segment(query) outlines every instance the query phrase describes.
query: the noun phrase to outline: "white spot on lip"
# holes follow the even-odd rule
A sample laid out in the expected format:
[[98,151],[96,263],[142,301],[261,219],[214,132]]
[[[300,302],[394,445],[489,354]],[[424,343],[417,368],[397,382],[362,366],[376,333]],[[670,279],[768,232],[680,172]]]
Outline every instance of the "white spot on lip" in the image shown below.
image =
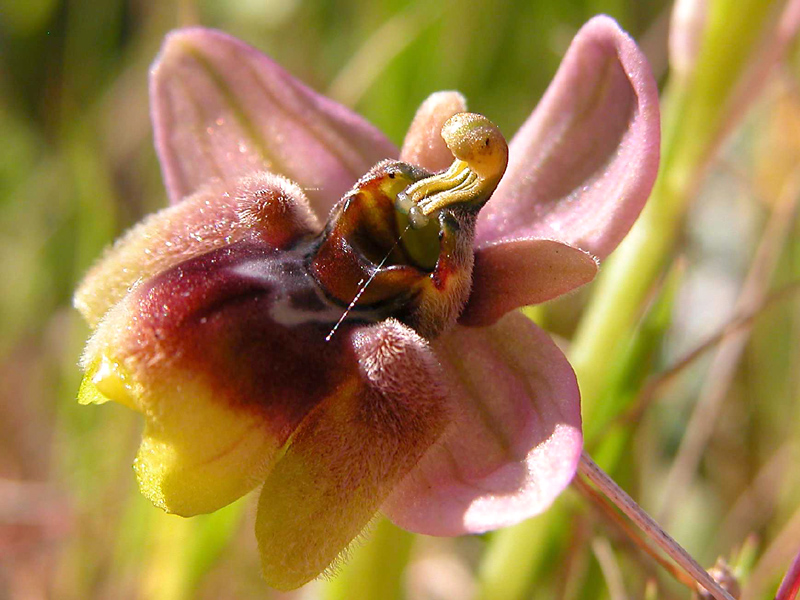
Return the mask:
[[[294,260],[280,260],[265,261],[261,259],[252,259],[230,268],[232,272],[243,278],[264,283],[272,289],[272,302],[268,309],[270,315],[275,322],[288,327],[309,323],[317,323],[332,324],[338,321],[345,309],[332,303],[305,269],[296,269],[300,265]],[[296,294],[311,289],[318,300],[319,311],[296,306],[294,301]],[[373,310],[358,310],[358,317],[368,320],[377,320],[380,314]]]

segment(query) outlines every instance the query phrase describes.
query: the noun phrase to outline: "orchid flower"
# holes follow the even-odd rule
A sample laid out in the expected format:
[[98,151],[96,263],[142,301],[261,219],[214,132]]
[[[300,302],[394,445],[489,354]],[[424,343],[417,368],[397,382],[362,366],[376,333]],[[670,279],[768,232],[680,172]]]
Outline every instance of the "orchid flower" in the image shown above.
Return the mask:
[[657,172],[659,141],[657,90],[642,53],[611,19],[599,16],[580,29],[542,102],[509,144],[487,118],[468,112],[458,92],[435,92],[420,108],[399,152],[379,131],[351,111],[313,92],[256,50],[222,33],[196,27],[170,33],[151,72],[151,102],[156,144],[171,204],[133,228],[93,267],[76,293],[75,304],[93,329],[81,363],[86,373],[79,395],[80,403],[116,401],[144,414],[146,425],[134,468],[142,493],[164,510],[186,516],[214,511],[262,485],[255,525],[266,582],[282,590],[298,587],[326,570],[379,511],[411,532],[448,536],[483,532],[521,521],[544,510],[573,478],[582,448],[579,390],[573,371],[555,343],[515,308],[550,300],[592,280],[600,260],[616,246],[641,211]]

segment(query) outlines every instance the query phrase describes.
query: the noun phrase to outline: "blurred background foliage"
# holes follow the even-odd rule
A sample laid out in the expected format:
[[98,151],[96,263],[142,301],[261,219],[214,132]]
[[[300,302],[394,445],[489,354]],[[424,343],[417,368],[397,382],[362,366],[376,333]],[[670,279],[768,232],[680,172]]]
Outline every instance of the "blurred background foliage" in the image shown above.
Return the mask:
[[[278,598],[260,580],[251,497],[213,515],[186,520],[164,515],[139,496],[130,467],[142,426],[138,417],[120,406],[80,407],[74,402],[80,376],[76,363],[88,330],[69,305],[76,282],[111,240],[167,201],[151,141],[146,74],[166,31],[195,23],[221,28],[261,48],[305,82],[365,114],[398,144],[419,103],[435,89],[457,89],[507,133],[515,131],[539,99],[578,27],[597,12],[610,14],[639,41],[665,91],[665,171],[655,194],[669,217],[654,229],[647,269],[615,256],[602,282],[530,314],[564,341],[583,384],[588,450],[707,567],[721,555],[733,565],[748,598],[769,598],[800,541],[800,343],[800,234],[795,207],[800,191],[800,94],[796,51],[744,88],[743,111],[722,110],[734,86],[784,2],[716,0],[708,28],[717,32],[698,60],[707,77],[683,80],[667,71],[670,2],[627,0],[511,0],[504,2],[233,0],[0,0],[0,480],[0,598]],[[381,521],[331,582],[315,582],[291,596],[299,598],[687,598],[691,594],[639,550],[584,496],[570,489],[547,514],[493,535],[450,540],[411,536]],[[627,305],[613,296],[627,293],[626,279],[607,292],[617,273],[638,276]],[[673,173],[685,186],[669,187]],[[618,311],[610,318],[604,298]]]

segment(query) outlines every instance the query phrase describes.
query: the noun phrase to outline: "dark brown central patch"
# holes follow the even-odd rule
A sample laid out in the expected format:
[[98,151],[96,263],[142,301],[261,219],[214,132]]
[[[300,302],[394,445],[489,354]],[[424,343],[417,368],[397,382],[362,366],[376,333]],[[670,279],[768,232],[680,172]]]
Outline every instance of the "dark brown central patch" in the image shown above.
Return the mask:
[[[316,283],[303,266],[303,252],[277,251],[256,242],[244,242],[194,258],[155,277],[138,291],[138,332],[145,345],[144,354],[165,356],[164,374],[175,368],[198,375],[211,384],[215,397],[235,408],[262,412],[276,435],[286,438],[313,406],[335,390],[344,380],[357,372],[358,364],[350,344],[350,333],[357,322],[347,321],[330,341],[324,341],[331,325],[332,308],[315,289]],[[158,377],[158,366],[153,374]]]

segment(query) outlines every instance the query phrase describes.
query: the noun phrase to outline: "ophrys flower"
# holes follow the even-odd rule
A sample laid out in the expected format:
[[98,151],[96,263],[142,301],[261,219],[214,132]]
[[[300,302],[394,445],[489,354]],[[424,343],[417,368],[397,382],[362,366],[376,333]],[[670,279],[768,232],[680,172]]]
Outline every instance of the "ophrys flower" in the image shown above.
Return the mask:
[[[399,154],[378,131],[351,112],[307,89],[254,49],[213,30],[191,29],[171,33],[153,70],[151,85],[156,142],[172,204],[124,235],[89,274],[76,295],[76,304],[94,329],[82,362],[87,373],[79,398],[85,403],[115,400],[143,413],[147,422],[135,469],[142,491],[160,508],[186,516],[216,510],[262,483],[256,527],[267,582],[282,589],[299,586],[323,571],[381,508],[399,525],[422,533],[448,535],[479,532],[514,523],[546,508],[572,478],[581,449],[579,393],[572,370],[552,340],[513,308],[548,300],[593,279],[597,260],[616,246],[640,211],[654,179],[658,157],[658,117],[655,86],[637,46],[608,18],[597,18],[581,29],[544,101],[511,142],[506,173],[505,141],[484,117],[465,113],[464,98],[453,92],[436,93],[421,106]],[[326,226],[317,219],[330,212]]]

